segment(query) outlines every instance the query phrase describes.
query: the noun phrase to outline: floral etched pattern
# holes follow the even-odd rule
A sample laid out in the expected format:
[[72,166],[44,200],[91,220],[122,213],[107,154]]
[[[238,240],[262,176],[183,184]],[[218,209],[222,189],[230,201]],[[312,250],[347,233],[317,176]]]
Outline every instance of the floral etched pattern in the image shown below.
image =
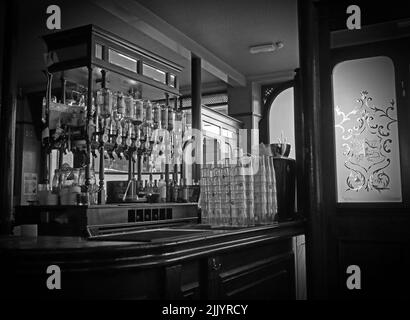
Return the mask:
[[346,178],[346,191],[361,191],[370,192],[374,191],[379,192],[390,189],[391,178],[386,170],[391,165],[391,148],[392,142],[391,132],[392,128],[397,122],[393,115],[395,108],[395,103],[392,99],[389,106],[383,107],[377,107],[372,104],[372,100],[367,91],[362,91],[361,96],[357,101],[358,104],[349,112],[343,112],[339,106],[335,107],[336,128],[340,129],[341,133],[344,162],[344,167],[350,172]]

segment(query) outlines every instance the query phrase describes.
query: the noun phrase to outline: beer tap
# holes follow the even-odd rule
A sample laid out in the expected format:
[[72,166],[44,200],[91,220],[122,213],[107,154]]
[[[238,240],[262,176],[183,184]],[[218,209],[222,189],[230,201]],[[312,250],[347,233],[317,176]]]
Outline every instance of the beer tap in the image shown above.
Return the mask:
[[119,157],[115,149],[112,149],[111,155],[113,160],[115,161],[119,159]]
[[120,152],[120,150],[116,150],[116,154],[117,154],[119,159],[121,160],[126,159],[126,157],[122,149]]
[[126,151],[129,147],[127,144],[127,134],[128,132],[127,121],[124,120],[126,119],[122,119],[119,124],[118,137],[120,137],[121,143],[116,145],[118,146],[117,147],[118,153],[121,159],[127,158],[126,155]]
[[91,144],[95,135],[96,127],[96,125],[92,116],[89,120],[87,131],[88,135],[88,141],[91,141]]
[[93,134],[93,138],[91,141],[91,151],[94,158],[97,158],[97,152],[96,154],[97,148],[98,150],[101,145],[101,137],[102,133],[100,120],[99,116],[98,111],[96,111],[95,116],[95,130]]
[[130,122],[129,127],[130,132],[129,137],[131,141],[131,143],[130,148],[135,149],[136,149],[136,139],[135,126],[131,123]]
[[129,161],[130,157],[129,156],[129,152],[127,152],[124,150],[121,154],[122,159],[124,159],[128,161]]
[[130,149],[132,145],[132,132],[133,126],[130,124],[126,122],[125,123],[125,127],[124,132],[126,132],[125,137],[125,144],[128,150],[129,149]]
[[145,148],[147,151],[148,153],[151,148],[151,127],[147,125],[145,133]]
[[100,117],[98,113],[96,113],[95,118],[95,128],[92,141],[92,145],[94,149],[98,148],[98,147],[100,144],[101,136],[103,132],[102,126],[101,124]]
[[116,125],[113,114],[111,114],[109,121],[109,143],[113,146],[115,145],[116,141],[116,136],[117,130]]
[[114,155],[115,152],[114,149],[110,149],[112,150],[107,150],[108,155],[108,159],[115,160],[116,160],[116,154]]
[[137,151],[133,151],[131,155],[132,159],[132,160],[134,163],[138,163],[138,153]]
[[140,149],[141,147],[141,139],[142,141],[141,133],[139,125],[135,125],[134,129],[135,131],[135,145],[136,149]]
[[68,126],[67,142],[67,149],[70,151],[72,151],[71,140],[71,128],[69,127]]
[[128,149],[128,154],[131,158],[134,163],[137,162],[137,155],[136,136],[135,127],[131,122],[129,125],[129,134],[128,139],[130,139],[131,143],[130,147]]
[[116,123],[116,129],[117,129],[115,141],[117,147],[121,147],[122,146],[123,138],[123,129],[122,124],[120,120],[117,120]]

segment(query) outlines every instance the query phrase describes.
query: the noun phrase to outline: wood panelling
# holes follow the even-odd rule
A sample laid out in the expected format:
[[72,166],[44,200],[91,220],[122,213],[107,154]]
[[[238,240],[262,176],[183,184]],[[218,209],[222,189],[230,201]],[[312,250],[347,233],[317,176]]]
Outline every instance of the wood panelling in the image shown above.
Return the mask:
[[[358,298],[373,298],[377,299],[384,298],[410,298],[410,279],[408,269],[408,260],[409,245],[402,242],[397,242],[386,240],[381,241],[351,240],[339,240],[339,290],[341,298],[355,299]],[[346,282],[349,275],[346,272],[348,266],[355,265],[360,267],[361,275],[361,290],[347,290]]]

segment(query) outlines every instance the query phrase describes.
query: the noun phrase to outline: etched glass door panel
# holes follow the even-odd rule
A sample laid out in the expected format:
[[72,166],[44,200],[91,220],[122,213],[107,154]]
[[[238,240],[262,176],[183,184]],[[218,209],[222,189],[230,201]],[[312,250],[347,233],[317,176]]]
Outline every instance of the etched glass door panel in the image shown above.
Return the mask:
[[338,203],[359,202],[402,202],[398,127],[396,99],[394,65],[391,59],[386,56],[375,57],[345,61],[335,66],[333,73],[333,88],[337,184]]

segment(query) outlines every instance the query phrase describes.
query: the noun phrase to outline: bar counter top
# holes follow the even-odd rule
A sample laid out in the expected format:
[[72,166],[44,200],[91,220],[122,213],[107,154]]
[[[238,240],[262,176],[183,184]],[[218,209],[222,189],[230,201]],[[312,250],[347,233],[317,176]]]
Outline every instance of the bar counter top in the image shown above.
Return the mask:
[[151,242],[143,241],[106,241],[101,238],[97,240],[90,240],[79,237],[40,236],[36,237],[6,236],[0,236],[0,256],[10,254],[14,257],[22,256],[26,264],[32,256],[38,261],[40,255],[43,257],[51,255],[55,257],[62,255],[66,260],[70,254],[79,258],[83,255],[86,256],[90,254],[102,254],[104,255],[111,254],[115,255],[132,254],[136,259],[139,254],[150,252],[149,260],[155,260],[154,257],[160,255],[167,260],[179,253],[185,254],[189,251],[200,253],[220,250],[227,247],[255,242],[262,242],[268,240],[294,237],[304,233],[304,221],[283,222],[271,225],[239,228],[207,228],[199,229],[200,225],[193,226],[191,225],[175,228],[204,230],[204,232],[191,237],[178,239],[160,240]]
[[[234,252],[238,255],[245,251],[254,252],[260,249],[264,255],[273,256],[277,249],[289,251],[288,242],[295,236],[304,234],[304,220],[299,220],[270,225],[241,228],[203,228],[199,225],[176,227],[186,229],[194,228],[205,231],[188,237],[182,237],[178,239],[159,239],[155,241],[108,241],[101,239],[93,240],[77,237],[66,237],[48,236],[30,237],[6,236],[0,237],[0,258],[2,262],[2,274],[14,275],[21,280],[29,277],[31,281],[37,282],[37,276],[44,278],[47,265],[58,265],[64,274],[87,275],[88,280],[100,272],[119,273],[132,273],[171,268],[176,265],[192,264],[196,261],[203,261]],[[276,250],[274,243],[278,243]]]

